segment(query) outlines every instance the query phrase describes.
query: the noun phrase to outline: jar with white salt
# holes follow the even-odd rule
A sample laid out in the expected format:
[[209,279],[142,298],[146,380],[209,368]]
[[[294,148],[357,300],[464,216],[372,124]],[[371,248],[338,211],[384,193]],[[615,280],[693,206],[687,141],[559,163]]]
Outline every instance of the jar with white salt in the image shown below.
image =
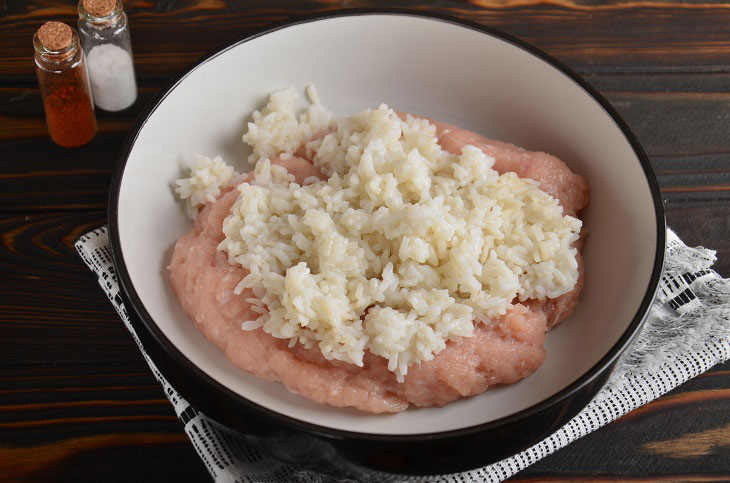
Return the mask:
[[108,111],[120,111],[132,105],[137,98],[137,91],[132,56],[131,41],[127,17],[123,10],[121,0],[81,0],[78,4],[79,19],[78,23],[81,43],[86,55],[93,99],[98,108]]

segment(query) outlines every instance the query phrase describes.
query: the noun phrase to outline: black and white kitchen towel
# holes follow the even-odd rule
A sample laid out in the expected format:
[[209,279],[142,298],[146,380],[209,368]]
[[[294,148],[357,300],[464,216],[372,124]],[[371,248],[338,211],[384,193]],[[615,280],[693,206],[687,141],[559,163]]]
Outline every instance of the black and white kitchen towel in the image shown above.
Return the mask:
[[[622,357],[606,385],[588,406],[567,424],[549,437],[520,453],[499,462],[465,473],[405,479],[394,475],[377,474],[374,481],[410,481],[448,483],[496,482],[506,479],[533,463],[634,409],[649,402],[730,357],[730,279],[723,279],[710,268],[716,260],[714,250],[687,247],[672,231],[668,230],[665,268],[658,294],[642,332],[630,351]],[[258,451],[235,432],[216,423],[190,406],[165,379],[147,355],[132,326],[120,295],[112,261],[106,226],[83,235],[77,242],[76,247],[84,261],[97,276],[100,284],[124,322],[175,409],[193,445],[215,482],[266,483],[323,482],[322,476],[286,465]]]

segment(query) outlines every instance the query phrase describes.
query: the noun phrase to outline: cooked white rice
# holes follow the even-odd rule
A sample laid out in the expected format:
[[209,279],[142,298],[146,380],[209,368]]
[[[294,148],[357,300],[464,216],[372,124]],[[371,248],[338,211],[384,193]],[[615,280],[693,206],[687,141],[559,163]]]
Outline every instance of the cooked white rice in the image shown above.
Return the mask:
[[311,139],[313,135],[327,128],[331,124],[332,114],[319,103],[319,99],[314,86],[310,84],[307,88],[307,92],[311,105],[297,117],[295,109],[299,96],[293,87],[273,92],[270,96],[269,102],[261,112],[257,110],[252,114],[253,122],[248,123],[248,130],[243,136],[243,141],[252,146],[253,152],[249,157],[250,163],[255,163],[264,158],[272,158],[282,153],[292,153],[303,143]]
[[[227,252],[230,261],[250,271],[235,291],[251,288],[256,297],[247,299],[262,316],[242,325],[245,330],[260,328],[275,337],[290,339],[290,344],[317,345],[325,357],[362,365],[365,349],[388,360],[390,368],[401,382],[410,365],[432,359],[450,340],[473,335],[474,323],[486,322],[505,313],[512,300],[555,298],[573,289],[578,277],[576,250],[570,246],[578,239],[582,221],[563,214],[558,201],[539,189],[534,181],[491,169],[495,160],[474,146],[466,146],[460,155],[451,155],[440,148],[433,124],[410,116],[404,121],[385,105],[350,116],[330,127],[330,115],[317,103],[297,119],[295,115],[296,92],[290,89],[273,93],[264,111],[255,112],[244,139],[252,145],[257,161],[253,180],[239,185],[240,195],[223,225],[225,237],[218,248]],[[318,168],[330,178],[298,185],[285,169],[269,162],[275,156],[289,156],[314,135],[333,126],[335,130],[306,146]],[[212,184],[182,181],[177,183],[186,190]],[[191,199],[210,201],[207,195]],[[191,179],[201,178],[199,169]],[[316,103],[316,93],[309,96]]]
[[213,203],[221,195],[221,190],[230,187],[235,173],[233,168],[225,163],[220,156],[213,159],[200,154],[194,154],[195,163],[190,172],[190,177],[176,180],[174,189],[181,199],[186,201],[186,211],[191,218],[195,220],[199,208],[209,203]]

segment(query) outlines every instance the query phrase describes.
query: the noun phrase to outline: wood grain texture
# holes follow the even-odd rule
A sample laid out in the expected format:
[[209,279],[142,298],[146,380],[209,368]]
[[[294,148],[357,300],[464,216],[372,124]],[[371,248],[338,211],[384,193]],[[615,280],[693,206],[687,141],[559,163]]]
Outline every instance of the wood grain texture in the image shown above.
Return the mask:
[[[666,217],[668,226],[678,234],[688,246],[703,246],[716,250],[718,259],[713,269],[726,278],[730,276],[730,229],[729,203],[726,199],[713,202],[697,202],[678,199],[666,204]],[[730,386],[730,377],[727,384]]]
[[[174,477],[182,481],[204,481],[208,474],[197,457],[161,388],[138,352],[135,362],[110,364],[68,364],[24,367],[22,371],[8,367],[0,367],[0,481],[128,481],[139,478],[143,481],[163,480]],[[108,465],[110,460],[115,461],[112,473]],[[144,464],[140,466],[140,455],[144,455]]]
[[[0,184],[3,188],[0,192],[0,213],[58,210],[105,210],[112,172],[126,135],[144,106],[160,88],[141,87],[137,102],[128,110],[118,113],[97,112],[99,134],[88,144],[78,148],[68,149],[55,145],[48,137],[42,103],[37,85],[23,87],[0,87]],[[62,177],[63,183],[57,182]]]
[[730,446],[730,424],[718,428],[714,428],[703,431],[686,434],[678,438],[644,444],[645,450],[673,458],[683,459],[688,458],[694,458],[708,455],[716,451],[722,451],[724,446]]
[[138,359],[137,350],[93,276],[82,263],[72,244],[80,235],[103,224],[106,218],[104,213],[93,212],[73,213],[50,213],[0,217],[0,333],[5,346],[0,353],[0,365],[27,365],[66,362],[121,362]]
[[[537,0],[441,1],[426,5],[406,0],[390,2],[355,1],[226,1],[218,0],[149,2],[145,0],[124,2],[130,19],[137,72],[144,79],[170,77],[206,52],[227,41],[272,23],[297,15],[348,8],[379,6],[397,7],[420,11],[437,11],[497,28],[530,42],[583,72],[688,72],[729,72],[730,66],[730,7],[727,3],[685,2],[636,2],[560,1],[544,2]],[[34,32],[46,19],[53,18],[76,24],[75,3],[61,4],[48,0],[29,3],[10,0],[0,21],[0,79],[30,81],[33,75],[31,40]]]
[[[513,481],[525,482],[530,481],[727,481],[730,464],[730,452],[725,444],[725,434],[719,434],[730,422],[730,396],[727,392],[727,379],[721,375],[712,375],[730,369],[730,363],[725,363],[713,371],[693,379],[659,399],[642,407],[637,417],[632,413],[574,442],[567,448],[547,457],[516,476]],[[691,436],[710,432],[708,438],[718,442],[701,454],[679,457],[669,449],[679,449]],[[677,404],[670,403],[678,399],[683,402]]]
[[[184,433],[167,434],[147,433],[124,433],[120,434],[103,434],[63,440],[40,446],[12,448],[0,448],[0,477],[6,482],[37,481],[41,479],[75,481],[80,472],[86,480],[96,470],[98,477],[104,481],[109,481],[109,468],[94,468],[94,458],[98,461],[105,451],[127,451],[142,447],[149,452],[150,459],[158,460],[165,458],[164,467],[155,471],[154,467],[146,469],[144,480],[149,481],[156,476],[164,479],[173,477],[175,472],[182,482],[195,475],[202,481],[207,475],[194,454],[188,454],[189,460],[180,462],[178,453],[191,452],[189,441]],[[123,481],[138,474],[133,465],[128,465],[126,476],[119,475],[120,467],[116,465],[111,481]],[[81,473],[76,465],[82,465],[85,469]],[[191,474],[190,469],[191,465],[195,471]],[[176,456],[168,455],[172,450]]]
[[[5,106],[0,115],[0,181],[4,189],[0,193],[0,213],[22,213],[51,210],[104,210],[107,204],[108,188],[119,151],[137,115],[159,89],[154,87],[142,88],[139,101],[129,110],[118,114],[99,112],[100,134],[86,146],[70,150],[54,145],[47,136],[40,97],[36,88],[0,88],[0,106]],[[624,118],[638,137],[653,164],[667,200],[730,201],[730,136],[730,93],[717,91],[726,83],[730,92],[730,77],[697,76],[695,89],[699,89],[705,80],[707,91],[685,91],[659,92],[645,88],[650,76],[632,77],[619,82],[612,76],[595,75],[590,78],[599,88],[604,85],[622,89],[601,91]],[[65,183],[56,182],[62,173]],[[687,76],[682,76],[683,83],[688,83]]]
[[[50,368],[33,368],[25,375],[12,374],[8,369],[0,370],[0,382],[10,389],[0,393],[0,397],[15,394],[14,407],[27,406],[22,418],[46,419],[50,415],[39,405],[52,403],[55,407],[52,417],[60,419],[66,414],[76,414],[78,402],[90,402],[85,408],[96,417],[79,423],[66,425],[51,425],[41,428],[26,428],[12,433],[13,440],[4,439],[4,444],[0,449],[0,461],[11,458],[17,465],[0,465],[0,479],[5,471],[16,477],[16,481],[29,481],[27,477],[45,473],[50,481],[67,481],[65,471],[80,471],[79,465],[87,469],[79,475],[99,474],[99,453],[115,461],[125,470],[124,455],[144,462],[145,473],[140,475],[141,481],[155,481],[146,469],[150,465],[153,475],[161,453],[172,451],[182,456],[191,447],[180,441],[179,423],[172,418],[164,418],[165,414],[171,415],[171,406],[156,404],[162,396],[160,388],[141,362],[113,366],[61,365]],[[722,481],[727,466],[724,436],[713,428],[718,419],[729,422],[730,397],[714,398],[710,405],[701,395],[722,390],[730,365],[726,363],[715,371],[702,375],[657,401],[646,405],[639,418],[623,418],[576,442],[518,475],[513,481],[613,481],[620,480],[653,481]],[[717,443],[701,454],[678,456],[673,452],[663,450],[686,442],[687,436],[705,433]],[[682,394],[694,395],[680,405],[662,403]],[[136,402],[136,414],[150,417],[129,419],[125,407],[131,412]],[[33,464],[31,456],[43,451],[42,464]],[[184,466],[196,461],[195,456],[187,460],[181,458],[177,463]],[[176,474],[174,468],[166,468],[170,475]],[[5,413],[0,412],[0,422],[4,421]],[[158,458],[142,456],[149,452]],[[103,401],[95,406],[93,401]]]
[[535,477],[515,477],[506,481],[526,483],[535,482],[566,483],[570,482],[599,483],[633,482],[640,483],[666,483],[674,481],[678,481],[686,483],[699,482],[709,482],[716,483],[725,481],[721,475],[688,474],[683,473],[658,477],[651,476],[617,477],[604,477],[588,475],[564,476],[559,476],[551,473],[547,475],[542,475]]

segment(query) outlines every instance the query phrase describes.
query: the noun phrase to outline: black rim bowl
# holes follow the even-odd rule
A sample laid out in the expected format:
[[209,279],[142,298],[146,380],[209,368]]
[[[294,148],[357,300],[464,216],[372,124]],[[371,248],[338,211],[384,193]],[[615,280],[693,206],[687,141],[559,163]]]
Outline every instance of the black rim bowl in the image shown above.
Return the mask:
[[[314,470],[341,476],[371,476],[377,481],[377,471],[419,475],[443,474],[471,469],[495,462],[521,451],[543,439],[561,427],[585,407],[605,383],[619,357],[630,345],[640,329],[656,293],[664,262],[666,229],[663,206],[658,183],[647,157],[635,136],[612,106],[589,84],[565,65],[531,45],[493,28],[443,15],[390,9],[356,9],[299,17],[250,33],[224,45],[205,56],[166,86],[144,109],[126,139],[115,168],[110,191],[108,214],[113,261],[132,323],[147,352],[165,377],[197,410],[242,433],[251,441],[283,461]],[[457,430],[418,435],[382,435],[358,433],[327,428],[288,417],[251,402],[215,381],[186,358],[162,333],[143,305],[132,283],[122,255],[117,217],[120,189],[127,159],[139,133],[151,115],[170,92],[195,68],[231,48],[254,38],[294,25],[328,18],[359,15],[404,15],[439,20],[475,30],[511,43],[542,59],[573,80],[601,105],[622,131],[642,165],[653,199],[657,224],[656,253],[650,280],[639,308],[626,330],[607,354],[580,378],[556,394],[531,407],[501,419]]]

